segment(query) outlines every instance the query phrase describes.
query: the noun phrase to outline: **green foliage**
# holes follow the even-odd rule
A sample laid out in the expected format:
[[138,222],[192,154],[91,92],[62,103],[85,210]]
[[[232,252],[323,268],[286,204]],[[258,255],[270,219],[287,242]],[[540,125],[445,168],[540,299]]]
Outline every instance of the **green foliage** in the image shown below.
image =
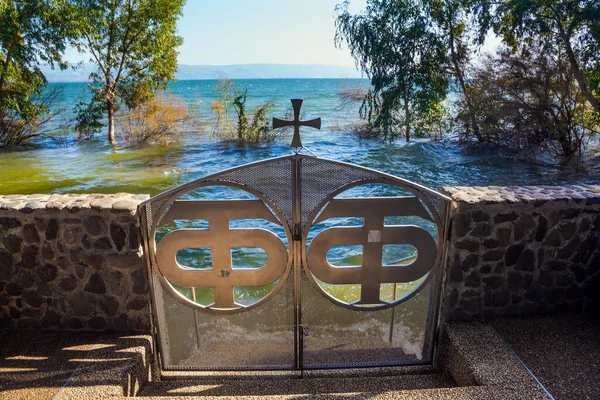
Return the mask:
[[[266,114],[273,108],[272,103],[264,103],[259,106],[253,111],[250,122],[247,114],[246,105],[248,93],[248,88],[236,88],[229,79],[220,81],[215,89],[220,94],[220,100],[213,102],[211,106],[215,117],[215,133],[219,138],[227,140],[234,140],[238,146],[257,146],[263,143],[271,142],[281,134],[281,130],[272,131]],[[233,122],[230,117],[232,109],[236,116],[236,123]]]
[[246,114],[246,105],[248,89],[244,87],[234,98],[232,104],[237,116],[237,144],[255,146],[263,142],[271,141],[273,137],[269,135],[271,129],[266,114],[272,109],[272,105],[268,103],[263,104],[255,110],[250,125]]
[[[6,108],[0,111],[0,148],[27,145],[34,145],[40,138],[49,138],[56,141],[58,139],[53,136],[53,132],[47,128],[49,122],[54,118],[61,114],[63,110],[55,106],[62,94],[62,90],[55,87],[49,90],[45,90],[42,94],[31,99],[31,106],[37,109],[36,117],[23,118],[18,112]],[[49,111],[52,107],[55,111]]]
[[77,17],[77,39],[72,42],[79,50],[91,54],[90,62],[97,66],[97,70],[89,76],[92,81],[91,89],[95,92],[94,101],[103,105],[108,116],[108,138],[111,143],[115,142],[114,126],[115,114],[122,102],[133,108],[151,99],[155,91],[165,87],[168,81],[173,78],[177,68],[177,47],[182,44],[182,38],[176,35],[176,22],[181,15],[185,0],[73,0],[69,1]]
[[42,63],[66,69],[66,64],[61,59],[61,55],[65,48],[65,42],[69,32],[68,11],[59,1],[45,0],[2,0],[0,6],[0,140],[5,146],[28,143],[39,134],[40,123],[47,120],[49,100],[53,97],[41,97],[41,90],[46,84],[46,79],[38,66]]
[[496,3],[485,0],[472,0],[469,7],[480,22],[480,41],[490,28],[503,38],[505,44],[516,52],[524,45],[532,45],[541,43],[548,47],[560,49],[562,57],[568,61],[572,74],[585,98],[596,111],[600,113],[600,3],[596,0],[512,0]]
[[88,102],[90,103],[82,102],[78,103],[76,107],[76,122],[74,129],[78,134],[76,141],[92,138],[95,134],[100,132],[104,125],[101,121],[104,113],[104,108],[101,102],[95,101]]
[[183,135],[187,128],[192,122],[188,107],[182,99],[171,95],[160,94],[148,101],[142,103],[122,114],[118,115],[117,123],[126,142],[136,145],[146,144],[146,143],[166,145],[177,140],[179,136]]
[[[466,132],[462,136],[463,140],[476,140],[481,143],[488,143],[522,153],[530,157],[536,157],[540,150],[566,161],[575,156],[581,156],[590,137],[598,132],[600,128],[599,122],[593,109],[586,100],[573,79],[569,63],[561,54],[539,46],[527,46],[516,52],[506,50],[494,57],[488,57],[482,66],[476,70],[472,84],[468,90],[476,105],[475,117],[479,122],[481,129],[481,137],[474,138]],[[463,104],[458,118],[467,118],[469,112]]]
[[373,89],[366,97],[361,110],[361,116],[367,120],[370,129],[378,131],[385,139],[392,139],[402,133],[409,142],[413,126],[426,117],[431,109],[445,99],[447,90],[449,76],[446,66],[446,46],[430,15],[421,11],[423,3],[417,0],[368,0],[365,14],[351,15],[348,10],[348,1],[336,7],[337,12],[335,41],[337,45],[347,44],[356,62],[370,78]]

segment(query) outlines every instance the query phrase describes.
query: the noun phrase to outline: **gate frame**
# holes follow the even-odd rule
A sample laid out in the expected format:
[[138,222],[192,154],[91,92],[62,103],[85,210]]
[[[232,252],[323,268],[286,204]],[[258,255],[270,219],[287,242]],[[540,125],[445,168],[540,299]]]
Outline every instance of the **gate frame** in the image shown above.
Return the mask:
[[[310,283],[315,284],[312,276],[307,272],[306,251],[307,235],[315,218],[331,199],[349,189],[368,184],[385,184],[398,187],[411,193],[418,199],[424,202],[434,218],[437,230],[437,256],[428,276],[419,286],[399,302],[374,309],[368,309],[364,311],[374,311],[386,308],[393,308],[420,292],[437,268],[439,272],[437,286],[431,288],[429,310],[426,325],[435,330],[430,334],[429,360],[413,365],[436,365],[439,354],[439,344],[442,332],[441,322],[441,311],[444,294],[443,289],[446,278],[447,253],[451,223],[451,198],[429,188],[402,178],[367,167],[349,163],[296,153],[295,154],[270,158],[227,169],[166,190],[140,203],[137,209],[142,235],[143,249],[146,262],[149,285],[151,317],[150,322],[153,345],[156,350],[154,357],[161,377],[163,371],[196,371],[194,370],[166,368],[162,355],[164,351],[160,334],[154,283],[152,277],[154,269],[151,259],[155,262],[155,238],[149,235],[154,234],[167,206],[172,204],[180,197],[174,197],[207,186],[220,186],[236,188],[254,195],[273,211],[280,222],[288,222],[288,226],[284,226],[288,242],[288,263],[282,277],[287,276],[267,297],[275,295],[293,274],[294,334],[294,368],[269,369],[248,367],[201,369],[201,371],[298,371],[328,368],[357,368],[353,365],[328,367],[305,367],[303,361],[303,333],[301,304],[302,296],[302,272],[306,273]],[[302,159],[314,159],[333,165],[354,169],[379,175],[379,178],[367,179],[350,182],[328,194],[315,208],[306,222],[306,226],[302,226],[301,194],[301,163]],[[222,182],[213,180],[222,175],[260,165],[290,159],[292,171],[290,178],[292,194],[292,221],[288,221],[277,205],[262,193],[252,187],[226,181]],[[424,192],[445,202],[445,218],[442,222],[437,214],[431,211],[436,208],[419,192]],[[148,226],[147,205],[161,197],[167,197],[166,201],[161,205],[152,226]],[[248,311],[270,300],[268,299],[242,310],[221,311],[221,313],[238,313]],[[357,366],[365,368],[382,366],[382,363]],[[423,347],[424,351],[428,347],[426,331]],[[175,296],[178,301],[188,307],[189,303]],[[384,366],[406,364],[395,362]],[[158,273],[159,280],[163,283],[164,277]],[[264,202],[265,197],[271,204]],[[193,307],[195,312],[200,307]],[[201,311],[215,312],[207,309]],[[439,230],[441,223],[444,229]]]

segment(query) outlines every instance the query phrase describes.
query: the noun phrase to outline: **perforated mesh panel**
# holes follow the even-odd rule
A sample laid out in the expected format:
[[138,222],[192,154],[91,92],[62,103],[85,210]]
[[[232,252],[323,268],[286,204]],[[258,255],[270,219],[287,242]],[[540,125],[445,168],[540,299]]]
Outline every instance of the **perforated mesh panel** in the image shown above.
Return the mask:
[[223,370],[246,369],[290,369],[294,367],[293,300],[293,283],[291,277],[277,294],[264,304],[252,310],[232,315],[221,315],[195,310],[181,303],[163,288],[158,277],[153,272],[152,277],[154,281],[156,312],[158,318],[161,350],[165,370]]
[[291,229],[292,213],[292,191],[291,187],[292,179],[292,161],[289,159],[280,159],[268,162],[251,165],[246,168],[223,173],[212,179],[207,179],[208,182],[228,182],[238,184],[252,188],[260,192],[278,208],[287,220]]
[[[428,315],[430,284],[426,284],[418,294],[409,300],[392,308],[376,311],[357,311],[335,305],[316,290],[304,275],[302,282],[302,325],[308,328],[309,336],[304,336],[304,367],[309,368],[352,367],[375,365],[394,365],[428,363],[429,354],[424,346],[426,339],[426,323]],[[393,330],[390,342],[390,329]]]
[[[304,368],[353,367],[357,366],[415,364],[431,362],[438,294],[437,289],[441,274],[439,256],[427,281],[416,295],[392,308],[376,311],[358,311],[334,304],[316,289],[303,270],[301,301],[302,311],[302,325],[311,333],[304,337]],[[330,161],[311,158],[302,160],[301,181],[302,208],[301,212],[302,224],[307,231],[310,217],[319,209],[331,194],[349,185],[376,181],[391,184],[416,192],[428,201],[435,219],[440,223],[437,228],[443,235],[445,222],[446,200],[407,182],[390,180],[387,176],[351,165],[341,165]],[[443,243],[438,243],[438,252],[442,251]]]
[[301,225],[306,230],[306,224],[310,216],[317,206],[333,192],[343,186],[366,179],[377,179],[379,175],[371,171],[337,164],[314,158],[306,158],[301,160]]

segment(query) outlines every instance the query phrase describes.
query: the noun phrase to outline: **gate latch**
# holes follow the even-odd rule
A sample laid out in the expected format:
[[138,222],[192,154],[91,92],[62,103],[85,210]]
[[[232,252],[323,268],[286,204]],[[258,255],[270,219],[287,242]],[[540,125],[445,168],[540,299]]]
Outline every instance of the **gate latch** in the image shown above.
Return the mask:
[[294,326],[297,328],[299,328],[300,333],[304,336],[310,336],[309,329],[308,327],[304,327],[303,325],[298,324]]

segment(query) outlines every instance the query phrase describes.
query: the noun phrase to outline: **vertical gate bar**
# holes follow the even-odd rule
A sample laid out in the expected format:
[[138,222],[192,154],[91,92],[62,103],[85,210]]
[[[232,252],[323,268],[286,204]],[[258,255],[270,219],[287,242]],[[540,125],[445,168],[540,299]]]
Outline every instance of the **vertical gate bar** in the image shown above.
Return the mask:
[[443,324],[441,308],[443,306],[443,302],[445,298],[445,284],[446,276],[447,254],[451,233],[450,229],[451,221],[452,201],[445,201],[445,209],[446,213],[445,216],[444,235],[441,264],[440,269],[441,270],[439,278],[441,282],[438,286],[437,290],[438,294],[438,300],[436,305],[435,303],[435,322],[438,330],[433,334],[435,335],[432,339],[432,351],[431,360],[433,365],[437,367],[437,363],[439,355],[439,344],[441,343],[441,339]]
[[292,242],[289,246],[293,260],[292,270],[293,280],[293,297],[294,319],[293,323],[294,341],[294,368],[299,370],[299,348],[298,350],[299,342],[298,334],[299,326],[297,300],[297,287],[298,285],[296,273],[297,268],[296,247],[297,243],[295,239],[296,221],[297,221],[296,210],[297,197],[296,186],[296,169],[297,165],[295,157],[292,158],[291,171],[292,206],[292,225],[291,223]]
[[[389,340],[390,344],[392,343],[393,335],[394,324],[395,314],[395,310],[396,306],[392,307],[391,316],[390,326],[389,335]],[[397,283],[394,283],[392,297],[392,302],[395,301],[397,293]]]
[[302,372],[304,368],[304,361],[303,357],[304,353],[304,328],[302,324],[302,274],[301,255],[303,250],[302,247],[302,228],[301,224],[302,220],[302,216],[301,201],[302,197],[301,188],[302,166],[302,160],[301,156],[297,156],[297,161],[295,181],[296,191],[296,224],[297,228],[296,237],[296,259],[298,283],[297,296],[298,319],[300,331],[299,352],[299,367]]
[[441,315],[440,311],[443,292],[443,287],[445,279],[445,271],[448,243],[450,208],[451,202],[445,201],[445,218],[442,235],[442,242],[439,246],[441,255],[440,253],[439,265],[437,265],[437,271],[433,269],[429,272],[436,278],[431,280],[431,285],[429,297],[430,301],[428,316],[426,322],[426,327],[423,357],[427,354],[428,359],[433,364],[437,363],[435,359],[439,353],[437,348],[441,338],[440,319]]
[[303,353],[304,343],[302,323],[301,306],[301,241],[302,237],[301,226],[301,193],[300,189],[301,169],[301,156],[296,155],[292,157],[292,227],[293,251],[294,295],[294,319],[295,355],[295,368],[303,371]]
[[[197,345],[197,349],[200,349],[200,338],[198,328],[197,311],[194,307],[194,324],[195,328]],[[195,287],[190,287],[191,295],[192,299],[196,304],[196,298]]]
[[154,360],[159,367],[157,373],[160,377],[165,366],[162,355],[165,350],[163,347],[161,335],[158,322],[158,315],[155,292],[152,266],[150,259],[151,256],[149,247],[149,243],[152,239],[149,235],[147,220],[149,210],[147,204],[137,209],[140,226],[142,233],[143,250],[145,257],[147,269],[147,277],[149,285],[150,302],[151,316],[150,320],[153,346],[153,348],[159,350],[154,352]]

